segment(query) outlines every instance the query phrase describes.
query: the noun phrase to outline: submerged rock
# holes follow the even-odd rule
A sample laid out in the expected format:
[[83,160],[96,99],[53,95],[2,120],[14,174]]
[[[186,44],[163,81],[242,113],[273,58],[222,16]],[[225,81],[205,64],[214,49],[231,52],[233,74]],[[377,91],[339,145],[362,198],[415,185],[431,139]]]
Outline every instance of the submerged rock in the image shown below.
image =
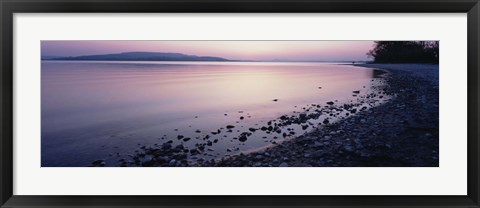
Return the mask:
[[248,138],[244,135],[241,136],[237,139],[241,142],[245,142],[247,139]]

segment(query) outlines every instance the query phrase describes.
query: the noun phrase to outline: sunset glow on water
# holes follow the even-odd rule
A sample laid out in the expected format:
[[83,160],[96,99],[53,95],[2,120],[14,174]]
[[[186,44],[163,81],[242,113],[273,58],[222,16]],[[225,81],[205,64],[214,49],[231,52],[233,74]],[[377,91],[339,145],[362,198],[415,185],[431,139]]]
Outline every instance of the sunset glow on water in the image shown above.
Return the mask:
[[[205,136],[218,141],[210,146],[202,157],[214,159],[230,154],[261,148],[284,139],[280,134],[256,131],[244,142],[237,140],[239,134],[251,128],[260,128],[268,122],[281,116],[301,112],[303,108],[313,104],[325,105],[329,100],[338,103],[348,103],[353,100],[352,91],[360,90],[363,95],[371,90],[372,69],[334,63],[320,63],[228,62],[161,62],[115,61],[42,61],[42,166],[85,166],[97,159],[105,159],[109,165],[132,154],[143,146],[151,146],[160,145],[170,140],[176,145],[181,143],[186,146],[193,146],[204,141]],[[298,136],[313,129],[303,129],[296,125],[291,125]],[[227,130],[227,125],[236,126]],[[182,138],[190,138],[186,142]]]

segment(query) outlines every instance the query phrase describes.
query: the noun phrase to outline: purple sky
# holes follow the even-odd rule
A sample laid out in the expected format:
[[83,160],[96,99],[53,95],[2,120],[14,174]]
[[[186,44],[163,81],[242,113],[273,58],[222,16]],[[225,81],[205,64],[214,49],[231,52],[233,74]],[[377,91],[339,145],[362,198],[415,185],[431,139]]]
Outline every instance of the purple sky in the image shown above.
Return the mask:
[[103,54],[114,53],[138,51],[147,52],[170,52],[204,56],[215,56],[229,59],[246,60],[260,60],[279,59],[302,60],[341,61],[369,60],[366,54],[373,46],[373,41],[104,41],[92,41],[81,40],[77,41],[41,41],[41,56],[73,56]]

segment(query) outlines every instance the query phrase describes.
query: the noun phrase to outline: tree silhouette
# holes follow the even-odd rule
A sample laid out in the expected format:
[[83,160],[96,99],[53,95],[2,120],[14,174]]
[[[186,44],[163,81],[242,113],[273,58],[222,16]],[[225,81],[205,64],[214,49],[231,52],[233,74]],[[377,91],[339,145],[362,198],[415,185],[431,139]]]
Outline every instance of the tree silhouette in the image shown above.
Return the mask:
[[375,47],[366,54],[374,58],[375,63],[439,63],[439,41],[375,41]]

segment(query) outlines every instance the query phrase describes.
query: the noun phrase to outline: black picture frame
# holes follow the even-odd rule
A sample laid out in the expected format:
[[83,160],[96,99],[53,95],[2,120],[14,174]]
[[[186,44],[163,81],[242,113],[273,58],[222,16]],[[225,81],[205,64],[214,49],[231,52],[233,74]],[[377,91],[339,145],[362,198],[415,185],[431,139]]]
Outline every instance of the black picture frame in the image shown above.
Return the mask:
[[[188,207],[344,207],[370,207],[374,206],[389,207],[480,207],[479,176],[479,132],[478,127],[479,107],[478,103],[479,99],[479,21],[480,6],[478,0],[385,0],[381,1],[375,0],[250,0],[242,1],[236,0],[93,0],[0,0],[1,14],[1,52],[0,56],[1,70],[0,101],[2,124],[0,130],[0,207]],[[35,196],[13,195],[13,123],[14,119],[13,114],[14,105],[13,100],[13,17],[14,13],[118,13],[116,12],[138,13],[188,13],[192,12],[233,13],[326,13],[468,13],[468,19],[468,194],[464,196],[373,196],[369,195],[361,196],[85,196]]]

